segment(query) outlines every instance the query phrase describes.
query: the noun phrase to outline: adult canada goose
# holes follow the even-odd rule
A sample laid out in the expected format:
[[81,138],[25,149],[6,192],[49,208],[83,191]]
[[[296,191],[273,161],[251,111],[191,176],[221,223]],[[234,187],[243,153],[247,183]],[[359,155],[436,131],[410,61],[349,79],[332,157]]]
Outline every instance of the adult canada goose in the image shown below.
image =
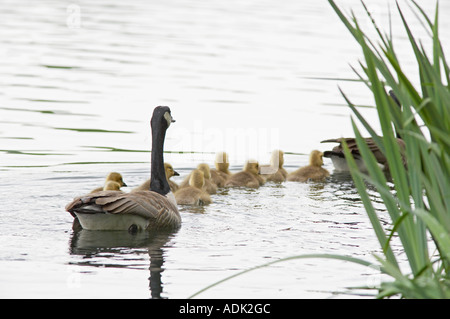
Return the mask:
[[225,152],[218,152],[216,153],[215,164],[215,169],[211,169],[210,174],[211,172],[211,181],[219,187],[224,187],[225,183],[230,177],[232,175],[230,171],[229,170],[229,163],[228,154]]
[[253,160],[248,160],[245,165],[243,171],[234,174],[229,178],[225,184],[225,187],[249,187],[256,188],[264,184],[265,180],[259,174],[259,166],[258,162]]
[[98,192],[104,190],[104,186],[110,181],[118,183],[120,186],[121,187],[125,187],[127,186],[123,180],[123,178],[121,174],[116,172],[110,172],[107,176],[105,180],[105,185],[101,187],[99,187],[91,191],[91,193]]
[[204,178],[204,173],[200,169],[196,169],[191,172],[189,179],[189,185],[181,188],[175,193],[175,197],[177,204],[182,205],[206,205],[211,203],[212,201],[209,194],[204,190],[205,179]]
[[[179,185],[170,179],[173,176],[179,176],[179,173],[174,170],[171,164],[167,163],[164,163],[164,167],[167,180],[169,184],[169,186],[173,194],[174,192],[178,190],[179,186]],[[143,183],[139,186],[130,191],[132,192],[151,189],[150,188],[150,179],[149,179]]]
[[[337,171],[348,171],[349,169],[345,157],[343,149],[343,142],[346,142],[351,153],[354,158],[359,170],[362,171],[368,171],[363,161],[359,150],[357,145],[356,138],[338,138],[336,139],[332,139],[321,141],[321,143],[325,143],[332,142],[340,144],[336,146],[330,151],[325,151],[323,156],[331,159],[336,170]],[[365,138],[366,143],[378,163],[384,171],[389,171],[387,159],[375,142],[372,138]],[[404,165],[406,165],[405,150],[405,142],[400,138],[396,138],[397,142],[400,148],[400,151],[402,155],[402,161]]]
[[260,165],[260,174],[268,181],[276,182],[280,183],[285,181],[288,174],[286,170],[283,168],[284,160],[284,153],[280,150],[274,150],[271,155],[270,165]]
[[[212,182],[211,179],[211,174],[209,165],[205,163],[200,163],[202,164],[198,164],[197,169],[203,172],[204,176],[204,184],[203,188],[207,193],[212,194],[216,194],[217,190],[217,185]],[[180,185],[179,188],[183,188],[189,186],[190,184],[190,179],[192,172],[190,173]]]
[[175,229],[181,226],[181,218],[177,208],[176,202],[167,181],[164,168],[163,151],[166,130],[174,120],[171,115],[170,107],[164,106],[159,106],[154,109],[151,121],[152,139],[151,166],[151,177],[150,188],[147,190],[125,193],[114,191],[104,191],[78,197],[66,206],[66,210],[79,219],[81,225],[84,229],[97,230],[132,230]]
[[[321,141],[321,143],[336,143],[340,144],[336,146],[330,151],[325,151],[323,156],[331,159],[336,171],[348,171],[349,169],[345,157],[343,149],[343,142],[345,141],[360,171],[367,171],[361,155],[357,145],[356,138],[336,138],[334,139],[329,139]],[[374,138],[365,138],[365,142],[375,157],[378,163],[384,171],[389,171],[387,159],[373,139]],[[402,157],[402,163],[406,166],[405,148],[405,144],[398,132],[397,132],[396,140],[399,146]],[[391,89],[388,93],[397,106],[402,107],[398,99]]]
[[289,173],[287,177],[287,181],[305,182],[310,181],[319,181],[323,180],[331,174],[328,171],[322,167],[323,163],[323,153],[317,150],[313,150],[310,154],[309,165],[300,168],[293,172]]

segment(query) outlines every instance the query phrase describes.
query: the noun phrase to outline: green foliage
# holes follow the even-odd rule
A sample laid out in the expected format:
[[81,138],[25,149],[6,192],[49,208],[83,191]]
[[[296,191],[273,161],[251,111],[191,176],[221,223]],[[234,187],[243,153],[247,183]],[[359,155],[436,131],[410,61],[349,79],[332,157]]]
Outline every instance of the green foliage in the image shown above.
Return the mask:
[[[423,18],[432,38],[432,58],[430,59],[423,45],[415,39],[401,9],[397,7],[414,54],[419,72],[420,90],[415,88],[414,83],[405,73],[395,52],[392,36],[382,33],[374,21],[372,21],[380,40],[376,43],[370,40],[360,27],[356,18],[353,14],[348,19],[332,0],[328,1],[362,48],[365,63],[361,65],[364,75],[358,75],[371,91],[375,101],[383,137],[378,136],[345,95],[342,93],[352,110],[363,126],[372,136],[387,158],[395,191],[390,190],[387,179],[377,164],[373,155],[369,150],[358,128],[352,119],[353,127],[362,156],[368,170],[367,175],[359,171],[347,148],[346,156],[354,180],[384,253],[383,257],[378,256],[382,271],[392,277],[395,281],[382,283],[378,297],[385,297],[395,295],[406,298],[450,298],[450,292],[450,151],[450,73],[438,35],[438,5],[433,23],[424,12],[413,0],[414,10]],[[365,182],[370,183],[376,187],[384,202],[392,222],[393,230],[386,233],[366,192]],[[410,267],[410,274],[403,273],[391,249],[391,238],[398,235]],[[396,141],[396,131],[400,134],[406,145],[405,150],[401,149]],[[387,87],[391,88],[401,105],[401,110],[387,92]],[[402,155],[406,157],[406,168],[402,162]],[[363,3],[369,18],[371,13]],[[422,128],[418,123],[419,119],[424,123]]]

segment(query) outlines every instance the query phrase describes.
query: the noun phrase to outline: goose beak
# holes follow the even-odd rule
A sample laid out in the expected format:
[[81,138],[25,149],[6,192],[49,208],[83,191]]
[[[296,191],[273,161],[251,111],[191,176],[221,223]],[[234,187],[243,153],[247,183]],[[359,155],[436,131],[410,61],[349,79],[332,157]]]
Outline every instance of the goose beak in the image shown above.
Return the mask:
[[176,171],[174,171],[174,176],[179,176],[180,174]]
[[127,187],[127,185],[124,181],[122,186],[124,187]]
[[171,117],[171,121],[172,123],[176,122],[176,120],[172,118]]

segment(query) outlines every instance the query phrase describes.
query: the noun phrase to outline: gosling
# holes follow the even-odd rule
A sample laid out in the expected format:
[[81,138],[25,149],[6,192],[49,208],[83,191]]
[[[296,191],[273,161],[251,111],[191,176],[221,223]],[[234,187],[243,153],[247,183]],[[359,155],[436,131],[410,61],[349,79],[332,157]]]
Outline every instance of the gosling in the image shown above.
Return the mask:
[[[204,184],[203,188],[207,193],[212,194],[216,194],[217,192],[217,185],[212,182],[211,179],[211,173],[209,165],[205,163],[200,163],[202,164],[198,164],[197,169],[203,172],[204,176]],[[180,184],[180,188],[183,188],[188,186],[190,182],[190,178],[192,173],[187,176],[184,181]]]
[[322,167],[323,163],[323,153],[317,150],[313,150],[310,155],[309,161],[309,165],[300,168],[293,172],[289,173],[287,177],[287,181],[291,181],[302,182],[312,181],[316,182],[325,180],[330,174],[327,170]]
[[231,176],[232,175],[230,171],[229,170],[229,163],[228,154],[225,152],[220,152],[216,153],[215,165],[215,169],[212,169],[210,173],[211,173],[211,181],[218,187],[224,187],[226,182]]
[[[167,181],[169,185],[172,192],[173,193],[179,189],[179,185],[170,179],[173,176],[179,176],[179,173],[174,170],[171,164],[167,163],[164,163],[164,167]],[[139,186],[133,189],[132,192],[145,190],[149,190],[150,188],[150,179],[149,179]]]
[[260,167],[260,174],[268,181],[279,183],[286,181],[286,178],[288,174],[286,170],[283,168],[284,160],[284,152],[280,150],[274,150],[271,155],[270,165],[265,165]]
[[107,181],[104,186],[103,189],[103,191],[120,191],[121,186],[118,182],[112,181]]
[[103,191],[106,184],[110,181],[118,183],[120,185],[119,189],[121,187],[125,187],[127,186],[125,182],[124,183],[123,178],[121,174],[116,172],[111,172],[107,175],[104,186],[96,188],[89,193],[94,193],[98,192]]
[[190,174],[189,185],[181,188],[174,194],[177,204],[182,205],[206,205],[212,203],[212,201],[209,194],[205,191],[203,189],[205,183],[204,174],[201,170],[197,169]]
[[246,162],[243,171],[234,174],[229,178],[225,184],[225,187],[246,187],[257,188],[262,185],[263,185],[265,181],[264,178],[259,175],[259,164],[257,161],[251,160]]

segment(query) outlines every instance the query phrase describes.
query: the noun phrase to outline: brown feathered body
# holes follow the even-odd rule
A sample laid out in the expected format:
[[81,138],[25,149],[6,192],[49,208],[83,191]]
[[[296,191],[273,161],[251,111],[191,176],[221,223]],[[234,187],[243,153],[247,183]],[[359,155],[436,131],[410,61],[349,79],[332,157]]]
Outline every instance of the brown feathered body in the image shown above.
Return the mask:
[[79,196],[66,206],[66,210],[70,212],[73,216],[78,218],[83,228],[91,230],[100,230],[104,229],[113,230],[128,230],[130,226],[136,225],[138,229],[171,229],[178,228],[181,223],[181,217],[175,204],[165,196],[149,190],[126,193],[114,191],[105,191]]
[[[336,170],[341,171],[348,171],[348,166],[346,162],[344,153],[343,148],[343,142],[346,142],[350,151],[350,152],[356,161],[356,163],[361,171],[367,171],[365,166],[361,159],[362,157],[360,152],[355,138],[338,138],[336,139],[329,139],[320,142],[323,143],[339,143],[330,151],[325,151],[323,156],[331,159]],[[385,171],[389,171],[388,162],[386,156],[382,152],[376,143],[372,138],[365,138],[365,141],[369,149],[373,154],[376,160],[382,167]],[[397,138],[396,140],[399,146],[402,159],[402,164],[406,167],[405,147],[405,143],[401,138]]]

